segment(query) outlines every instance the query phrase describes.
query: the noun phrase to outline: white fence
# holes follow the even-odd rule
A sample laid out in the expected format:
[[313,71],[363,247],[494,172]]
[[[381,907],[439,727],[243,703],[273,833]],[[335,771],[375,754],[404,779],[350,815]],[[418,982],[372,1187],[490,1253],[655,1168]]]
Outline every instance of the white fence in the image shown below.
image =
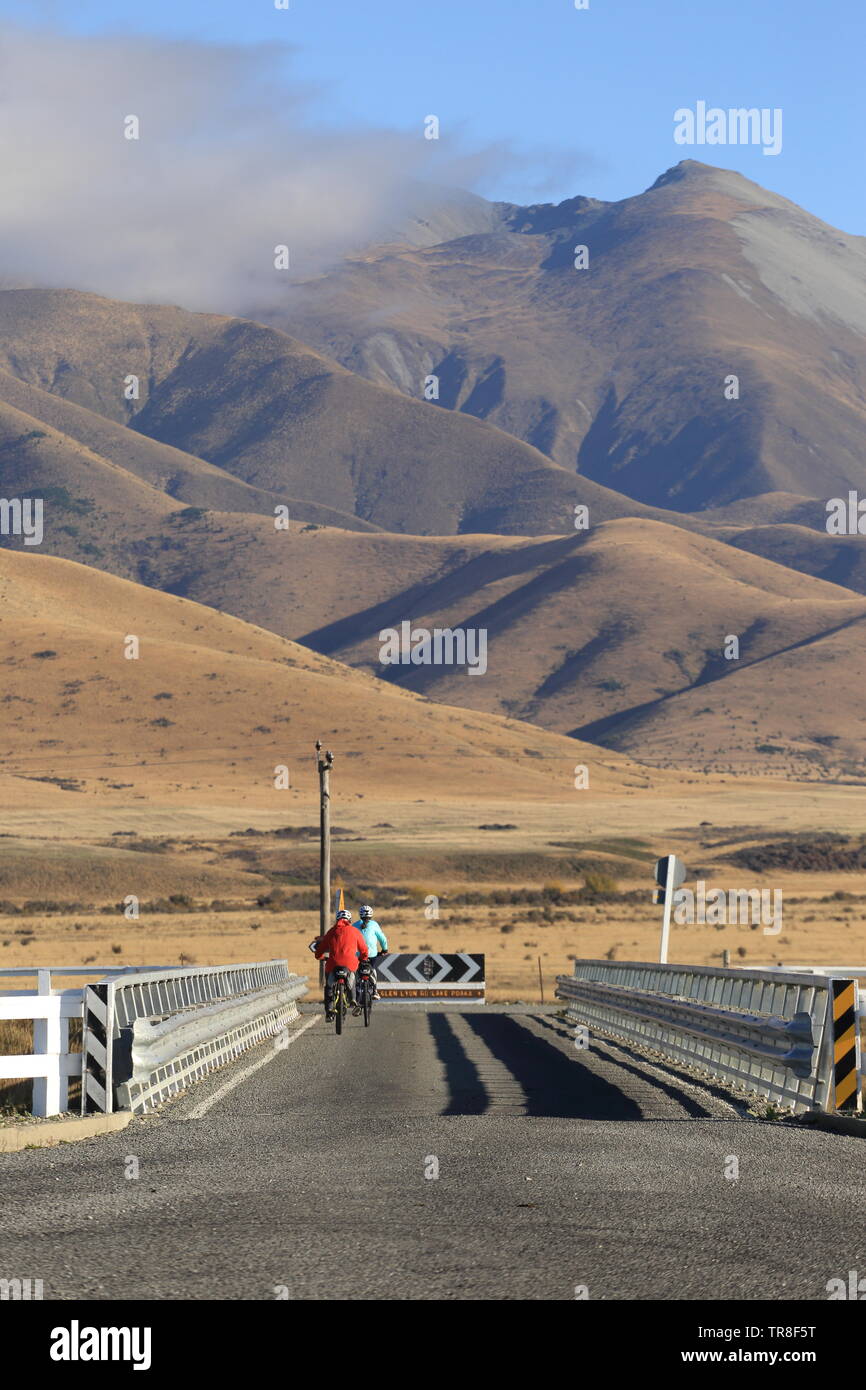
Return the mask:
[[69,1052],[69,1021],[83,1018],[83,988],[52,989],[52,975],[63,977],[87,976],[96,978],[119,972],[126,967],[96,967],[92,968],[21,968],[0,970],[0,981],[7,978],[38,977],[37,990],[0,992],[0,1020],[27,1020],[33,1022],[32,1053],[0,1054],[0,1081],[6,1081],[33,1078],[32,1114],[43,1117],[65,1112],[68,1105],[68,1083],[70,1078],[82,1076],[82,1052]]

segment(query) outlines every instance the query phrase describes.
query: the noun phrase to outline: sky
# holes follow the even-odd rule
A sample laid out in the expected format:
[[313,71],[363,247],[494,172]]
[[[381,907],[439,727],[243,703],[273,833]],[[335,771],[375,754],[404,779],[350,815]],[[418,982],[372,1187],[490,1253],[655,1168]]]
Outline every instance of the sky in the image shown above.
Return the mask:
[[[527,203],[581,195],[617,200],[643,191],[662,172],[686,156],[736,169],[852,234],[866,234],[866,5],[862,0],[0,0],[0,274],[34,275],[65,252],[50,224],[62,218],[70,275],[93,287],[93,225],[100,219],[103,289],[115,292],[130,264],[158,247],[167,271],[139,293],[159,292],[205,308],[227,287],[194,270],[186,290],[170,267],[178,247],[189,280],[188,246],[199,236],[222,238],[214,254],[233,261],[227,284],[255,276],[252,249],[286,210],[301,265],[374,231],[399,182],[409,175],[471,188],[491,198]],[[760,146],[683,147],[674,142],[674,111],[706,106],[782,109],[780,154],[766,155]],[[142,138],[135,165],[102,137],[125,111],[142,111]],[[133,231],[106,257],[106,243],[121,227],[117,202],[134,212]],[[440,119],[438,142],[423,139],[424,118]]]

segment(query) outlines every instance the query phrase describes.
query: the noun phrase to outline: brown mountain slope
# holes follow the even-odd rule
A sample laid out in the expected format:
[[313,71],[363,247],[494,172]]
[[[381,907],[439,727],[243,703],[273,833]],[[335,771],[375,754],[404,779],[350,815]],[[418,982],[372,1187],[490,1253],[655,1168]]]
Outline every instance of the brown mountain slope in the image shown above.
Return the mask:
[[[0,369],[30,388],[62,399],[173,448],[170,458],[138,443],[130,445],[129,469],[191,503],[231,510],[272,509],[275,501],[304,503],[304,519],[323,520],[351,516],[385,529],[428,534],[481,530],[528,534],[572,530],[575,504],[589,505],[594,521],[633,513],[657,514],[556,465],[533,448],[480,421],[446,412],[363,380],[282,333],[248,321],[188,313],[180,309],[123,304],[72,291],[12,290],[0,293]],[[58,414],[48,402],[45,416],[118,462],[119,436],[102,428],[95,438],[93,422]],[[12,391],[0,377],[0,398],[39,417],[37,402]],[[141,400],[124,401],[124,383],[130,374],[139,377]],[[195,469],[190,455],[214,466]],[[237,497],[239,483],[257,494]]]
[[[593,768],[592,788],[602,794],[647,780],[629,760],[513,721],[444,707],[387,686],[267,632],[185,600],[158,593],[63,560],[5,551],[0,552],[0,603],[5,715],[0,750],[0,767],[7,804],[42,787],[49,801],[60,797],[57,781],[84,815],[91,796],[106,797],[120,805],[155,797],[202,805],[247,805],[280,813],[295,806],[300,792],[274,790],[274,767],[306,768],[315,736],[333,739],[340,749],[342,794],[363,796],[369,787],[394,799],[548,797],[557,786],[567,798],[576,761]],[[139,637],[139,658],[124,657],[125,640]]]
[[[186,523],[184,548],[151,555],[158,584],[263,624],[312,648],[453,705],[507,713],[565,733],[578,731],[605,744],[626,720],[638,727],[644,712],[662,701],[677,709],[677,692],[704,689],[708,706],[734,670],[758,662],[768,678],[781,654],[791,652],[794,668],[804,647],[852,622],[857,633],[866,605],[861,595],[713,540],[652,522],[628,520],[603,524],[587,535],[533,539],[480,536],[428,538],[304,529],[278,535],[250,519],[211,515]],[[482,627],[488,634],[487,674],[472,677],[444,666],[383,666],[379,633],[405,621],[417,628]],[[744,705],[739,717],[750,727],[749,766],[757,770],[775,769],[779,758],[760,746],[778,742],[779,716],[771,704],[760,713]],[[698,750],[691,740],[691,720],[680,730],[679,761],[729,763],[725,756],[733,727],[717,721],[711,754],[704,733]],[[808,681],[796,678],[790,726],[780,730],[790,741],[826,703]],[[858,688],[863,678],[855,641],[835,676],[841,692]],[[802,772],[833,767],[833,740],[810,744]],[[726,661],[723,646],[731,634],[740,638],[740,658]],[[805,532],[806,539],[821,545],[817,533]],[[815,734],[832,733],[817,722]]]
[[[737,174],[687,160],[667,172],[645,193],[611,205],[580,197],[561,204],[503,211],[494,229],[431,247],[373,249],[307,286],[305,295],[274,319],[358,372],[417,396],[430,372],[441,377],[441,405],[492,421],[568,467],[646,503],[689,511],[775,490],[825,498],[866,482],[861,444],[866,407],[866,239],[846,235]],[[724,399],[725,379],[739,376],[739,400]],[[589,269],[575,270],[574,250],[589,247]]]
[[862,616],[837,630],[779,651],[766,659],[732,669],[709,687],[694,687],[602,724],[583,726],[582,732],[624,752],[640,750],[640,756],[657,766],[687,765],[743,774],[757,767],[786,778],[829,777],[843,783],[866,782],[866,721],[862,693],[866,676],[864,649],[866,622]]
[[0,492],[5,497],[37,497],[42,500],[45,531],[42,547],[59,553],[79,551],[82,560],[123,564],[123,554],[141,531],[158,529],[181,505],[131,472],[47,425],[45,421],[13,408],[0,400]]
[[727,539],[736,547],[862,594],[866,594],[866,536],[835,536],[799,525],[776,524],[739,530],[728,535],[719,534],[719,539]]
[[[35,446],[39,436],[34,431],[49,432],[66,440],[73,456],[84,457],[79,445],[91,455],[116,466],[179,503],[192,506],[271,515],[277,503],[288,503],[292,514],[304,520],[362,530],[375,529],[357,518],[292,497],[278,496],[253,487],[201,459],[148,438],[115,421],[0,370],[0,406],[28,415],[32,420],[26,431],[16,434],[14,425],[5,431],[3,452],[0,458],[0,487],[8,497],[24,487],[34,496],[40,488],[65,485],[60,455],[49,463],[44,445]],[[100,481],[94,477],[85,491],[85,498],[99,508],[102,502]],[[107,538],[94,533],[92,539],[102,544]],[[56,523],[63,519],[56,515],[52,518]]]
[[[481,677],[428,666],[391,668],[381,673],[442,700],[506,712],[607,743],[609,724],[627,714],[638,731],[642,707],[672,701],[677,691],[703,688],[708,706],[733,672],[759,662],[762,680],[773,682],[778,664],[794,672],[784,721],[775,703],[743,703],[738,719],[752,734],[743,756],[754,769],[774,767],[776,756],[760,748],[783,737],[793,743],[810,730],[821,738],[804,748],[805,768],[834,765],[832,733],[866,753],[859,722],[833,730],[834,711],[820,693],[809,647],[852,623],[850,644],[834,675],[843,710],[862,685],[864,662],[859,649],[866,606],[861,596],[714,542],[650,522],[623,521],[603,525],[588,537],[533,542],[496,542],[477,537],[461,554],[442,555],[442,569],[421,586],[301,638],[314,646],[353,663],[378,666],[379,632],[409,618],[417,627],[476,626],[488,631],[488,673]],[[707,761],[726,766],[733,725],[720,719],[693,745],[690,720],[679,729],[678,761]],[[724,645],[730,635],[740,638],[739,660],[725,660]],[[617,745],[636,753],[638,737]],[[367,538],[352,538],[351,546],[367,546]],[[796,668],[802,659],[805,673],[801,680]]]

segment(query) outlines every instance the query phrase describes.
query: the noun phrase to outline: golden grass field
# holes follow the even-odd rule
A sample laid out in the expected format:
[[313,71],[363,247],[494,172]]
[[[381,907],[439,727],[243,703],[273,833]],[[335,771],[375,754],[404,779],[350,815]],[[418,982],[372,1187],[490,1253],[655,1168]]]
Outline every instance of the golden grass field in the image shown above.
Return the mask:
[[[493,1000],[539,999],[538,958],[548,1000],[557,974],[570,969],[570,957],[652,960],[657,957],[661,909],[651,903],[653,859],[672,847],[670,839],[575,838],[540,847],[516,831],[498,830],[432,846],[427,840],[337,836],[333,848],[334,884],[345,886],[350,908],[371,900],[395,950],[483,951],[487,956],[488,996]],[[316,970],[306,946],[317,932],[317,845],[312,837],[298,845],[266,833],[209,840],[173,840],[162,851],[117,851],[123,863],[102,871],[103,892],[93,894],[98,875],[88,868],[76,881],[69,868],[58,897],[47,897],[44,879],[36,896],[9,892],[16,871],[19,888],[28,880],[27,862],[39,845],[24,841],[17,872],[8,860],[0,876],[0,967],[211,964],[285,957],[296,973]],[[777,889],[782,892],[782,928],[776,935],[750,925],[672,925],[670,959],[684,963],[719,964],[727,948],[733,965],[754,966],[795,963],[856,965],[866,961],[866,873],[753,872],[729,865],[722,854],[681,835],[674,847],[711,887]],[[120,903],[128,892],[141,897],[141,916],[128,920]],[[737,848],[759,838],[743,827],[730,837]],[[427,896],[439,898],[439,919],[425,917]],[[70,863],[88,866],[86,847],[78,845]],[[587,880],[608,890],[587,892]],[[98,850],[100,869],[108,851]]]

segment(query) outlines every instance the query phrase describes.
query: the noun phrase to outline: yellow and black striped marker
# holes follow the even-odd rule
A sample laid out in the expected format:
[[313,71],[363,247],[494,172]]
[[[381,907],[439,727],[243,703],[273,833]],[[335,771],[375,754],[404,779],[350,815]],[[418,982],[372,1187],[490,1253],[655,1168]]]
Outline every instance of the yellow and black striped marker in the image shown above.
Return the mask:
[[833,980],[834,1060],[835,1109],[858,1109],[860,1101],[858,1068],[859,1050],[857,1033],[856,982],[847,980]]

